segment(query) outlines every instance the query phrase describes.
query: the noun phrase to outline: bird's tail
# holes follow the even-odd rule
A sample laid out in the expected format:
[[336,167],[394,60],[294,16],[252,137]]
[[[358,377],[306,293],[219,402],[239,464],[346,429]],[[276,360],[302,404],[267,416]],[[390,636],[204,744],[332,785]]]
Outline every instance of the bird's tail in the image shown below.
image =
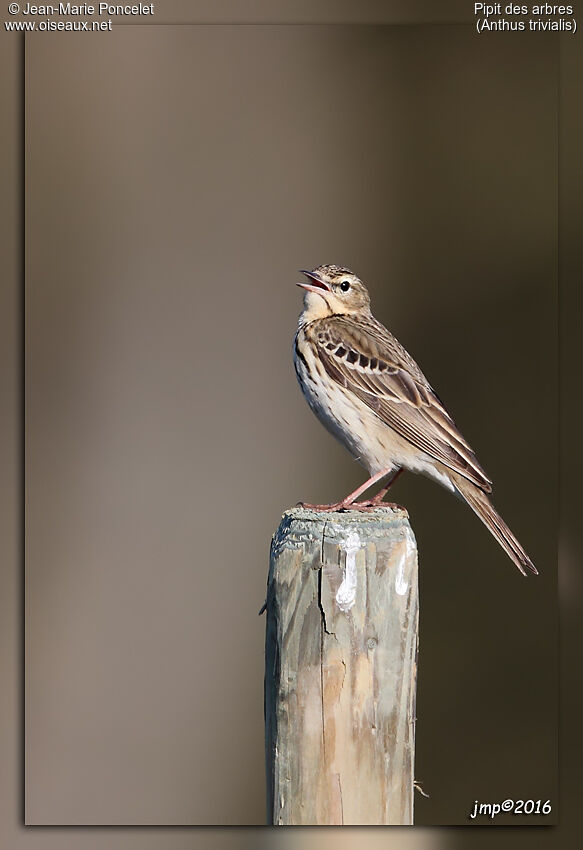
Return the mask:
[[527,575],[526,568],[535,574],[539,574],[533,563],[509,528],[490,502],[488,496],[474,484],[458,474],[453,474],[451,477],[456,488],[470,506],[490,531],[523,575]]

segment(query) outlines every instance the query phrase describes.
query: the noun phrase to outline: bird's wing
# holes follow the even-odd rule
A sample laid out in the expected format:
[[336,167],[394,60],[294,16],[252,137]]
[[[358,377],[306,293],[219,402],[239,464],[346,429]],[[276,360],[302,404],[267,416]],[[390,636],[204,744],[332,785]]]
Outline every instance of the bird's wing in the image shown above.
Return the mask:
[[457,428],[453,420],[415,362],[395,338],[376,320],[356,320],[343,316],[336,316],[314,322],[311,335],[322,363],[329,377],[351,392],[375,412],[378,417],[414,446],[471,481],[486,492],[492,492],[491,483],[470,446]]

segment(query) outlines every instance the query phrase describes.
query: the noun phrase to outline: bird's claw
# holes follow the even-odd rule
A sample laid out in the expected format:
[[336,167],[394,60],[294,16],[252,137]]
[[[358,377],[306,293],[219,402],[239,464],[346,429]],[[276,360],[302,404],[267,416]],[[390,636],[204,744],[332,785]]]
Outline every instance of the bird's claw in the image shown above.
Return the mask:
[[372,511],[378,508],[389,508],[394,510],[405,511],[403,507],[395,503],[384,502],[380,500],[376,501],[374,499],[370,500],[357,502],[342,502],[326,504],[312,504],[299,501],[295,506],[307,509],[322,512],[341,512],[354,510],[361,511]]

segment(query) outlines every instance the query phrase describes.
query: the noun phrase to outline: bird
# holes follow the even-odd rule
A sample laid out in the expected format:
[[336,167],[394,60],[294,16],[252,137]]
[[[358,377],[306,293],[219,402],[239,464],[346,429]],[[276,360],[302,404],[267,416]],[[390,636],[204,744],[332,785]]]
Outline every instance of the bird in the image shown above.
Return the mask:
[[[464,500],[483,522],[522,574],[538,572],[532,561],[490,501],[492,483],[443,403],[413,358],[387,328],[372,315],[369,292],[361,279],[346,267],[325,263],[311,270],[300,270],[307,279],[297,284],[304,290],[304,300],[293,345],[295,371],[303,394],[312,410],[323,424],[368,471],[370,478],[341,501],[327,505],[302,505],[328,511],[373,509],[382,504],[389,487],[404,470],[425,474]],[[385,478],[384,487],[369,501],[356,501],[364,492]]]

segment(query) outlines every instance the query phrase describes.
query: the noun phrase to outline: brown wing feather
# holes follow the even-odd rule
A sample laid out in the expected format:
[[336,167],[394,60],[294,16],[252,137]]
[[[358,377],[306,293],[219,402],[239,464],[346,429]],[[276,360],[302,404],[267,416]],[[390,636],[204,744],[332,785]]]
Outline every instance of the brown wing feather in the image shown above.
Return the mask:
[[337,316],[316,321],[312,334],[324,367],[331,378],[349,390],[376,413],[383,421],[415,446],[474,483],[486,492],[491,492],[491,483],[472,450],[414,360],[391,334],[375,319],[354,321],[347,317]]

